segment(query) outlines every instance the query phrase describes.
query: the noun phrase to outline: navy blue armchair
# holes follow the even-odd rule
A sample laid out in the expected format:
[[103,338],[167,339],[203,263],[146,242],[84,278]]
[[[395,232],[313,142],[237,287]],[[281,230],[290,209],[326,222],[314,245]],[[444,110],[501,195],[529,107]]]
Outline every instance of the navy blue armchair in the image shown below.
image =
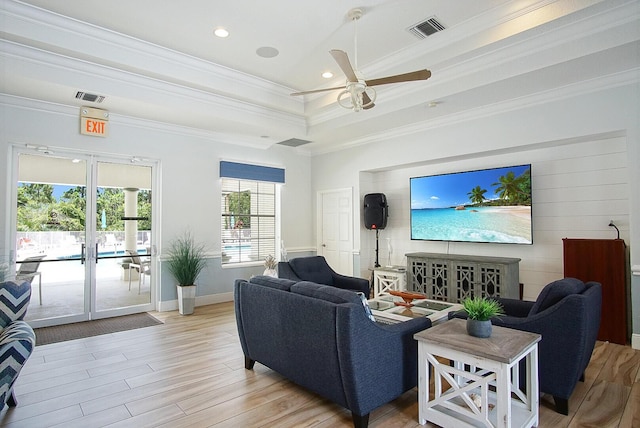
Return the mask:
[[[602,299],[601,284],[594,282],[584,283],[576,278],[565,278],[548,284],[542,291],[535,302],[501,298],[496,299],[503,305],[506,315],[492,319],[491,324],[541,334],[542,338],[539,344],[539,383],[540,391],[553,396],[557,413],[568,415],[568,401],[578,381],[584,379],[584,372],[589,363],[596,341],[600,324]],[[458,313],[450,313],[449,317],[465,318],[465,314]]]
[[308,281],[320,284],[329,285],[339,288],[351,290],[364,293],[367,298],[370,296],[370,282],[366,279],[347,276],[336,273],[328,264],[324,256],[297,257],[287,262],[278,262],[278,277],[298,281]]

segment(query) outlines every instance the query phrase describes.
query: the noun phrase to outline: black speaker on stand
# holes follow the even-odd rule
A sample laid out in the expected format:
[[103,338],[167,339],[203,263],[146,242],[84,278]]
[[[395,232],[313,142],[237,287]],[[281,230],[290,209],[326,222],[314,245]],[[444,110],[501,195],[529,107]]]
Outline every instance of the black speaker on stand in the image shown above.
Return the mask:
[[376,255],[374,267],[380,267],[379,260],[379,230],[383,229],[386,227],[388,215],[388,207],[386,197],[383,193],[372,193],[364,195],[364,219],[365,227],[370,230],[376,230],[376,246],[375,253]]

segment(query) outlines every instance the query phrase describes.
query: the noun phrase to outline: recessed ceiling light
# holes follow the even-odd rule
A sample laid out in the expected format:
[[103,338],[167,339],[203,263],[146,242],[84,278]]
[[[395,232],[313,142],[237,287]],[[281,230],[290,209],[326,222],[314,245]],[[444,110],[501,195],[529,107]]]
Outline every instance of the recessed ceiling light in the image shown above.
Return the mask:
[[214,34],[218,37],[223,38],[225,38],[229,36],[229,32],[224,28],[218,28],[214,30]]
[[332,78],[333,77],[333,73],[329,71],[325,71],[327,72],[322,73],[322,77],[326,79]]
[[276,48],[270,47],[261,47],[256,50],[257,55],[264,58],[271,58],[276,57],[279,53],[279,52]]

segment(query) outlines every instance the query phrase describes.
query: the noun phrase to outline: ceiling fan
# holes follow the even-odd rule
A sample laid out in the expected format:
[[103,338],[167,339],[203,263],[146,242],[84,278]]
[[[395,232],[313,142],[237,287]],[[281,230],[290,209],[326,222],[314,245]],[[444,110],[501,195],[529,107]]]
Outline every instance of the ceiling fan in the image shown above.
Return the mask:
[[363,14],[362,9],[357,8],[349,11],[348,16],[354,23],[355,29],[354,45],[355,47],[355,69],[352,65],[346,52],[339,50],[331,50],[330,53],[345,75],[347,79],[346,86],[335,87],[315,90],[292,93],[291,96],[296,96],[329,91],[342,90],[338,95],[337,100],[339,105],[345,108],[353,110],[357,112],[363,109],[369,109],[375,106],[374,102],[376,98],[376,92],[373,86],[419,80],[426,80],[431,76],[431,72],[427,69],[370,80],[365,80],[357,69],[357,22]]

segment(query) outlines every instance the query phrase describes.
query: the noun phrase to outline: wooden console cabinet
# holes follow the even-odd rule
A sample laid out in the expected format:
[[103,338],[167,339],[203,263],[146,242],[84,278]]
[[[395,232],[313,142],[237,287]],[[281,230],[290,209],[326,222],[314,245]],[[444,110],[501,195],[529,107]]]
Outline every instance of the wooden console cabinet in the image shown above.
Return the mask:
[[585,282],[592,281],[602,283],[602,307],[600,328],[598,336],[598,340],[625,345],[628,340],[628,314],[627,310],[628,282],[628,263],[626,247],[623,239],[577,239],[563,238],[564,276],[577,278]]
[[459,303],[467,297],[501,297],[518,299],[520,295],[519,274],[519,258],[513,258],[427,253],[407,253],[407,289],[418,292],[424,293],[431,299],[441,300],[455,303]]

